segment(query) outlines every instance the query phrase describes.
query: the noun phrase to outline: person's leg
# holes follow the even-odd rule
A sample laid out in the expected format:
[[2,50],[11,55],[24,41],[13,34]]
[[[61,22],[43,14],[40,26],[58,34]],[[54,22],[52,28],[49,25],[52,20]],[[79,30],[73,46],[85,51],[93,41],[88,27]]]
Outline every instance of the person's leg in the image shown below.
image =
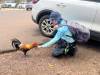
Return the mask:
[[70,43],[68,48],[69,50],[67,53],[67,55],[71,56],[75,56],[77,50],[75,41],[74,43]]
[[65,50],[64,46],[65,44],[64,40],[60,39],[56,44],[55,50],[54,48],[52,55],[55,57],[58,57],[64,54],[64,48]]
[[64,54],[64,49],[62,48],[55,48],[52,53],[52,56],[57,57],[59,57]]

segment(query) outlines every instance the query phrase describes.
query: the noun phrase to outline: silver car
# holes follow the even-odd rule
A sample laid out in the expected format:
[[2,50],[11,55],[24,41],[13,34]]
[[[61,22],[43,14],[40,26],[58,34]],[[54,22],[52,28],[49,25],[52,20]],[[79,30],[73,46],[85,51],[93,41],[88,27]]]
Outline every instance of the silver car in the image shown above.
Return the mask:
[[32,17],[33,21],[34,21],[39,24],[40,31],[41,31],[43,35],[47,36],[51,36],[53,31],[51,30],[53,30],[48,19],[49,19],[49,16],[52,10],[55,11],[59,12],[62,16],[64,19],[68,21],[68,25],[69,24],[74,21],[79,23],[79,24],[83,25],[88,28],[90,29],[91,33],[91,38],[96,40],[100,41],[100,0],[33,0],[33,4],[32,15],[33,15]]
[[4,8],[15,8],[17,4],[18,3],[12,2],[6,2],[2,3],[1,7]]
[[25,9],[27,4],[26,2],[22,2],[24,3],[19,3],[17,6],[17,8],[20,8]]

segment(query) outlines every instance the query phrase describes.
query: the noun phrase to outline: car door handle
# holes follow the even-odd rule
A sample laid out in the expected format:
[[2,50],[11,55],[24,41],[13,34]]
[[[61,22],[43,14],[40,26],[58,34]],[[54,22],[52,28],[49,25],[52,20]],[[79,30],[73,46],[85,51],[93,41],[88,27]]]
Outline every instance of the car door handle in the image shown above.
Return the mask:
[[55,4],[59,7],[65,7],[67,6],[63,3]]

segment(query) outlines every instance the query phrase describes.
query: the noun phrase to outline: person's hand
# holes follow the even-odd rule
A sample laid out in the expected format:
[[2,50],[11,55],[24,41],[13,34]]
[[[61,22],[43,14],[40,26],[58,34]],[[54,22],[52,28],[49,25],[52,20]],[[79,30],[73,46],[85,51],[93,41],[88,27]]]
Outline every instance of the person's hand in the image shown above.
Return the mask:
[[36,47],[38,48],[42,48],[42,46],[40,45],[38,46]]
[[19,47],[19,48],[23,48],[24,46],[24,44],[20,44]]

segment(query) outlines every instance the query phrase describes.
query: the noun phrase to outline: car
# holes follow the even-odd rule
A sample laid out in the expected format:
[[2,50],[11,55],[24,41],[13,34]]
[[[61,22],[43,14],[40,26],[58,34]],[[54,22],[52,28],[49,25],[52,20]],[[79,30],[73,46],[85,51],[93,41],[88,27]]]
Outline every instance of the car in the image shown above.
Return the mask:
[[100,0],[33,0],[32,18],[32,20],[38,24],[39,26],[39,28],[42,34],[46,36],[51,37],[52,33],[53,33],[53,29],[49,21],[49,16],[52,11],[55,11],[60,13],[63,19],[67,20],[68,23],[66,24],[69,24],[74,21],[75,22],[76,22],[84,26],[90,30],[90,36],[91,34],[90,38],[94,40],[100,41]]
[[27,4],[27,2],[21,2],[23,3],[19,3],[17,6],[17,8],[20,8],[25,9]]
[[30,3],[29,1],[26,5],[26,10],[29,11],[27,10],[32,10],[32,0]]
[[15,8],[17,4],[18,3],[12,2],[4,2],[1,7],[4,8]]

